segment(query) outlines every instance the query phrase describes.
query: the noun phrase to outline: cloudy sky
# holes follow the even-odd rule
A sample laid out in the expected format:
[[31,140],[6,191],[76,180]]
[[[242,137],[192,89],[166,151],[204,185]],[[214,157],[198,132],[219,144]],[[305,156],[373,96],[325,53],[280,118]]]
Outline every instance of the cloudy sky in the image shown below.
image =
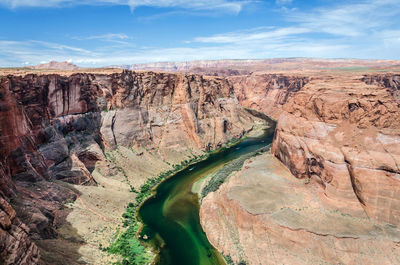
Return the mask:
[[183,61],[209,59],[256,59],[286,57],[359,58],[364,59],[400,59],[400,0],[366,0],[362,1],[322,0],[303,1],[299,0],[0,0],[0,67],[31,65],[53,60],[62,61],[70,61],[81,66],[103,66],[117,64],[128,64],[161,61]]

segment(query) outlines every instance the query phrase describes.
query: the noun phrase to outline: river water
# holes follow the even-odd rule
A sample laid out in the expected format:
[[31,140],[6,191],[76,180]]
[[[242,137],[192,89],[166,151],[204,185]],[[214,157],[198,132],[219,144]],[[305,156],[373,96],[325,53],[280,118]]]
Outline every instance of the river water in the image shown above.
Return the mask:
[[224,265],[225,263],[219,253],[209,242],[200,224],[199,215],[200,204],[198,195],[191,192],[193,183],[202,178],[215,172],[241,156],[246,155],[268,145],[272,142],[274,128],[272,127],[264,131],[266,132],[261,137],[244,139],[235,145],[221,150],[212,154],[206,159],[190,166],[174,175],[159,185],[154,196],[145,201],[139,210],[139,218],[143,221],[144,225],[141,235],[146,244],[151,244],[159,253],[156,264],[163,265]]

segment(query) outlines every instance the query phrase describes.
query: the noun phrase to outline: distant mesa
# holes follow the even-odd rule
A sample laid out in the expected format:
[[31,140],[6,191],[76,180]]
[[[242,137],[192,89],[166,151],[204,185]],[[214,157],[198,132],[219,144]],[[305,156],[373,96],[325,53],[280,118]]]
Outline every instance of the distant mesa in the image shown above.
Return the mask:
[[126,65],[118,65],[108,66],[111,68],[117,68],[133,70],[176,72],[185,72],[206,75],[211,75],[227,77],[228,76],[247,75],[254,72],[275,71],[303,71],[326,70],[359,70],[365,68],[388,68],[397,66],[400,62],[395,60],[374,60],[352,59],[334,59],[312,58],[274,58],[270,59],[248,60],[202,60],[182,62],[160,62]]
[[34,69],[45,69],[62,70],[77,70],[81,68],[78,66],[69,62],[65,61],[63,62],[51,61],[48,63],[39,64],[34,66],[29,66],[29,68]]

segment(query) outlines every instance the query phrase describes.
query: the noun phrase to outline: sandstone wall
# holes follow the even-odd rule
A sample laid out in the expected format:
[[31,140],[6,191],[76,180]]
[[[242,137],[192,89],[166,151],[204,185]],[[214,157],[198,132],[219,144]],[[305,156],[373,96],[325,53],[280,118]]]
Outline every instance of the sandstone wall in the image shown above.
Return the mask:
[[255,73],[250,75],[242,76],[228,77],[229,81],[233,84],[236,96],[242,106],[262,112],[275,119],[277,119],[282,111],[282,106],[309,82],[310,77],[299,75],[273,74],[263,74]]
[[[320,183],[325,192],[326,199],[333,204],[351,211],[364,211],[370,216],[382,221],[397,225],[400,223],[399,183],[400,171],[400,111],[399,106],[394,95],[397,88],[387,88],[379,84],[383,77],[379,76],[337,76],[331,79],[327,77],[313,80],[302,91],[298,92],[284,108],[286,113],[280,116],[272,149],[273,154],[277,157],[289,168],[293,175],[299,178],[310,178]],[[367,85],[363,80],[367,80],[372,85]]]
[[[0,191],[0,264],[34,264],[38,262],[39,258],[39,252],[35,244],[33,244],[28,236],[29,232],[29,228],[17,217],[16,212],[6,199],[17,194],[17,188],[11,178],[12,173],[18,175],[22,172],[32,172],[32,178],[44,178],[35,172],[43,169],[41,162],[34,150],[32,139],[29,135],[29,126],[23,109],[18,107],[9,90],[0,86]],[[18,155],[24,147],[27,152],[26,156],[22,156]],[[22,168],[14,166],[20,164]],[[32,155],[32,164],[30,159]]]
[[202,225],[211,243],[226,255],[230,255],[236,263],[243,260],[251,264],[399,264],[398,242],[400,234],[400,194],[400,127],[399,76],[394,74],[366,74],[321,72],[308,74],[303,78],[253,74],[246,77],[232,77],[237,96],[244,106],[258,110],[276,118],[277,124],[271,152],[274,157],[266,155],[250,159],[240,172],[234,174],[215,192],[203,199],[200,212]]
[[28,227],[20,221],[11,205],[5,200],[4,196],[0,196],[0,264],[22,264],[26,265],[38,263],[40,257],[38,248],[35,244],[31,242],[30,238],[28,237],[29,231]]
[[245,261],[248,265],[286,264],[398,264],[400,260],[400,253],[398,243],[400,236],[400,230],[395,226],[379,222],[364,215],[355,216],[347,213],[332,205],[327,204],[323,197],[323,190],[315,183],[305,184],[303,180],[294,178],[286,168],[274,157],[269,154],[265,154],[248,160],[241,171],[235,174],[214,193],[210,193],[202,202],[200,213],[202,225],[211,243],[226,255],[230,255],[237,265],[241,261]]
[[[10,250],[10,244],[0,245],[0,255],[5,264],[23,264],[36,263],[39,258],[38,250],[30,240],[58,238],[56,228],[63,218],[64,204],[77,198],[78,192],[58,181],[81,185],[98,185],[92,174],[97,162],[104,163],[106,177],[114,178],[123,168],[114,164],[107,155],[109,151],[121,147],[134,150],[138,161],[144,160],[143,165],[151,164],[151,155],[164,163],[159,170],[199,153],[218,147],[233,137],[239,137],[262,121],[240,107],[234,95],[232,86],[226,79],[201,77],[197,75],[171,74],[145,72],[139,73],[126,71],[115,74],[74,74],[70,76],[47,75],[6,76],[0,78],[0,156],[1,160],[0,193],[4,195],[4,202],[0,207],[3,218],[0,228],[1,237],[10,242],[12,237],[16,246]],[[118,159],[125,160],[126,168],[133,171],[126,155],[121,155]],[[22,252],[26,253],[26,257],[20,255],[20,260],[13,260]],[[148,155],[143,159],[143,149]],[[142,182],[151,175],[143,176]],[[18,232],[18,237],[12,236]]]

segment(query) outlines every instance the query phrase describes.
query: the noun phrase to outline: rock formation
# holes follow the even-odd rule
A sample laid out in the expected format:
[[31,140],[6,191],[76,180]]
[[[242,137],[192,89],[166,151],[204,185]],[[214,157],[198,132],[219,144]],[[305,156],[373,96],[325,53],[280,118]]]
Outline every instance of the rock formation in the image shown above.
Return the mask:
[[202,202],[200,213],[202,225],[211,243],[227,256],[229,255],[237,264],[241,261],[252,264],[397,264],[400,260],[400,250],[398,244],[400,237],[400,231],[397,226],[375,221],[364,214],[355,215],[346,213],[336,207],[326,203],[323,191],[318,185],[313,183],[305,184],[304,180],[294,178],[289,171],[272,156],[267,154],[249,160],[240,172],[231,176],[228,182],[224,183],[217,192],[209,194]]
[[[5,199],[2,194],[0,198],[0,260],[1,264],[23,264],[27,265],[32,264],[37,264],[40,256],[38,248],[31,240],[28,236],[29,230],[27,226],[19,220],[14,209],[12,207]],[[4,172],[1,172],[3,177]]]
[[232,83],[234,87],[235,93],[241,105],[247,108],[254,109],[276,119],[282,111],[282,106],[304,86],[309,82],[309,78],[305,76],[299,75],[269,74],[253,74],[245,76],[229,77],[229,79]]
[[79,68],[78,66],[69,62],[65,61],[64,62],[50,61],[51,62],[36,65],[34,66],[30,66],[28,67],[32,69],[43,70],[47,70],[51,69],[56,70],[78,70]]
[[[149,177],[190,156],[218,147],[233,137],[240,137],[260,120],[240,107],[234,95],[233,88],[227,80],[216,78],[208,78],[195,75],[155,73],[149,72],[138,73],[125,71],[113,74],[75,74],[64,76],[54,74],[48,75],[5,76],[0,79],[0,146],[1,168],[0,189],[0,234],[1,238],[0,257],[2,264],[35,264],[39,259],[39,252],[32,239],[42,245],[41,240],[58,238],[57,228],[66,222],[65,203],[76,200],[81,193],[76,190],[77,186],[69,186],[63,183],[79,185],[97,185],[105,179],[99,173],[102,169],[94,171],[99,162],[109,178],[104,185],[115,185],[117,178],[144,172],[142,179],[129,184],[137,188]],[[137,171],[126,175],[124,170]],[[134,154],[136,163],[128,158]],[[120,155],[117,162],[114,155]],[[158,168],[150,172],[154,165]],[[97,181],[92,175],[97,173]]]
[[315,70],[349,68],[347,69],[358,68],[366,68],[370,67],[375,69],[377,68],[398,67],[399,61],[393,60],[369,60],[347,59],[332,59],[310,58],[273,58],[275,59],[255,60],[203,60],[184,62],[162,62],[128,65],[118,65],[113,67],[132,70],[143,70],[177,72],[186,72],[207,75],[226,76],[247,75],[252,73],[268,71],[274,73],[285,71],[292,71],[290,72]]
[[336,77],[328,83],[325,78],[313,80],[303,91],[297,93],[285,107],[286,113],[280,116],[278,123],[272,151],[290,170],[298,178],[311,178],[321,184],[325,191],[326,198],[336,205],[345,208],[364,211],[371,217],[396,225],[400,223],[398,196],[396,190],[400,184],[398,180],[400,172],[400,137],[398,133],[400,129],[400,110],[392,88],[388,89],[378,85],[367,85],[360,80],[382,78],[367,76],[362,78],[356,77]]
[[[235,175],[215,193],[207,196],[203,201],[201,208],[202,225],[210,240],[216,247],[237,262],[244,260],[251,264],[370,264],[375,263],[390,264],[399,263],[399,251],[398,247],[400,218],[399,212],[400,164],[400,106],[398,102],[399,76],[392,74],[361,74],[328,72],[322,73],[298,75],[294,80],[292,75],[279,77],[283,86],[278,85],[278,77],[255,74],[249,77],[232,77],[237,95],[243,105],[266,113],[277,119],[276,131],[271,152],[276,158],[270,156],[257,158],[248,162],[241,171]],[[291,174],[285,171],[282,165],[287,167]]]

